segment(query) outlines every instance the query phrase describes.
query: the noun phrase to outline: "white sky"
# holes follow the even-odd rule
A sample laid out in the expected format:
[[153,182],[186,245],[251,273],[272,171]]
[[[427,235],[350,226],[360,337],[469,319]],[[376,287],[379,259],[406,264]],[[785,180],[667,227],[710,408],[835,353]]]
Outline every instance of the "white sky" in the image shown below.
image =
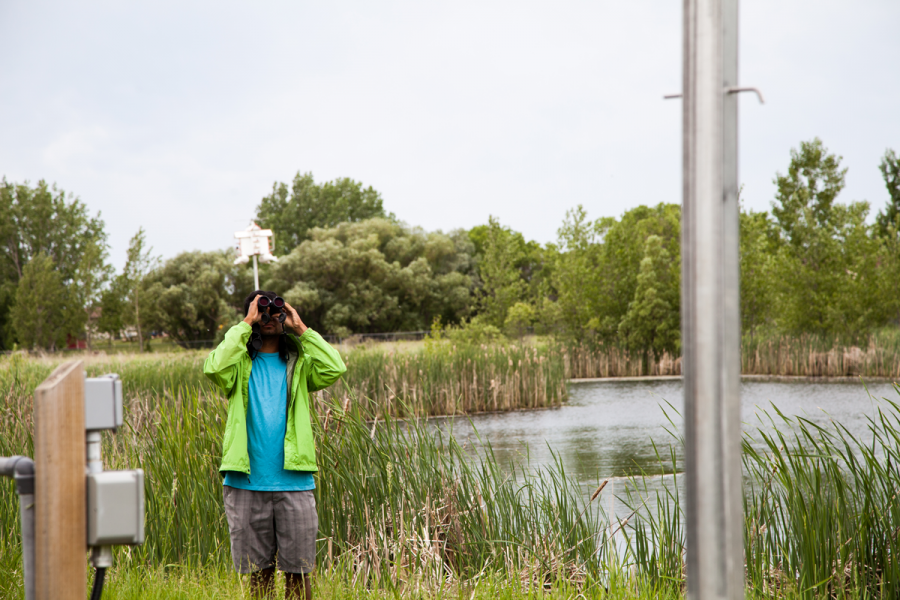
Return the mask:
[[[143,225],[155,250],[166,258],[184,250],[228,248],[274,181],[289,181],[298,170],[311,171],[319,182],[347,175],[382,192],[386,209],[411,224],[445,230],[485,223],[491,214],[538,242],[552,241],[567,209],[583,203],[592,217],[615,216],[639,204],[680,201],[680,101],[660,98],[681,88],[681,3],[673,0],[424,3],[420,2],[80,2],[0,1],[0,174],[15,182],[47,180],[77,195],[106,221],[116,268],[121,268],[128,239]],[[766,210],[773,197],[775,171],[786,171],[790,148],[817,135],[850,168],[842,201],[867,199],[877,211],[888,199],[877,165],[887,146],[900,152],[900,2],[895,1],[759,0],[741,6],[741,83],[761,88],[768,102],[761,107],[752,95],[741,95],[741,178],[747,205]]]

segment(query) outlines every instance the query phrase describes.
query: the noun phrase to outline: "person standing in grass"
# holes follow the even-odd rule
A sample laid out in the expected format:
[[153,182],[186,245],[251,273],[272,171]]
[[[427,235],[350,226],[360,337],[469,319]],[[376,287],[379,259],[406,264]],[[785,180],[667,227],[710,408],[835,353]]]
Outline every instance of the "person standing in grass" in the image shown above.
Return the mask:
[[[220,470],[224,475],[224,505],[230,532],[233,561],[237,572],[250,574],[251,594],[257,597],[273,594],[275,565],[285,573],[287,599],[312,598],[310,575],[315,566],[318,521],[314,496],[316,464],[315,449],[310,417],[309,394],[333,384],[347,370],[339,353],[317,333],[305,326],[295,309],[284,303],[285,321],[281,325],[275,318],[262,325],[258,299],[263,296],[275,300],[277,294],[256,289],[244,302],[244,320],[228,330],[221,344],[211,352],[204,364],[204,374],[228,395],[228,408]],[[258,323],[262,344],[256,351],[250,341],[253,329]]]

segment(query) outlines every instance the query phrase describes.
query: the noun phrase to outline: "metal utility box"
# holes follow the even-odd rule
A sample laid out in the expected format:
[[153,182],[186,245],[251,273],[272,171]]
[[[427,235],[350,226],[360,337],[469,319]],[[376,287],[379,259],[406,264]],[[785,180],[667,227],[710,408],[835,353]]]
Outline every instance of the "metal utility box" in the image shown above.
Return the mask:
[[123,424],[123,407],[122,382],[115,373],[95,378],[85,378],[84,404],[85,412],[85,430],[89,431],[94,430],[115,429]]
[[123,544],[128,545],[142,544],[144,540],[144,474],[142,470],[110,471],[87,474],[88,529],[87,545],[92,546],[99,546]]

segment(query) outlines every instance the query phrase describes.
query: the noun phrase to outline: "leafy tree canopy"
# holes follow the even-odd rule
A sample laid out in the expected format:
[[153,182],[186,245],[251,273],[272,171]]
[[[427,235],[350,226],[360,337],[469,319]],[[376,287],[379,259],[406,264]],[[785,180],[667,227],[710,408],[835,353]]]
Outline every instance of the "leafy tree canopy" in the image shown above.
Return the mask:
[[505,326],[510,308],[526,298],[527,284],[520,266],[532,267],[530,259],[535,253],[520,233],[514,232],[501,226],[496,218],[490,216],[488,225],[469,232],[469,239],[479,239],[482,253],[478,265],[482,283],[481,300],[482,316],[486,323],[499,329]]
[[65,286],[76,282],[88,292],[70,300],[81,303],[83,310],[91,310],[98,289],[109,272],[106,262],[107,240],[101,215],[91,216],[86,207],[80,200],[41,180],[33,187],[27,183],[19,184],[10,183],[4,178],[0,183],[0,348],[9,347],[15,341],[17,329],[11,325],[11,313],[20,281],[29,262],[41,252],[52,261],[57,274]]
[[96,324],[98,331],[107,335],[111,344],[113,339],[117,339],[120,335],[125,326],[126,303],[125,296],[126,292],[122,287],[120,279],[116,278],[111,285],[101,293],[100,304],[100,314]]
[[36,255],[42,252],[51,258],[63,281],[68,282],[74,279],[86,248],[92,244],[100,243],[105,248],[106,234],[99,213],[91,218],[85,205],[78,199],[53,186],[52,188],[42,179],[34,188],[26,184],[12,184],[3,179],[0,183],[0,271],[4,279],[11,278],[17,282],[22,277],[25,265]]
[[888,236],[891,226],[895,236],[900,229],[900,157],[891,149],[887,149],[879,166],[889,195],[886,208],[876,216],[876,222],[879,233],[882,237]]
[[872,258],[878,254],[879,247],[866,223],[869,207],[867,202],[839,203],[835,201],[843,187],[847,169],[840,166],[841,158],[828,152],[820,139],[802,143],[799,150],[792,150],[787,175],[776,175],[777,190],[772,212],[777,237],[783,242],[774,257],[773,277],[775,314],[773,321],[779,330],[794,334],[806,332],[828,335],[853,335],[857,332],[870,330],[883,310],[875,305],[875,282],[879,265]]
[[168,260],[160,267],[147,276],[145,298],[152,298],[154,305],[151,327],[168,332],[173,340],[186,347],[197,347],[198,342],[211,342],[215,339],[220,325],[225,326],[231,323],[237,313],[234,307],[243,302],[244,294],[236,293],[235,268],[232,263],[231,253],[227,251],[184,252]]
[[742,209],[740,215],[740,288],[742,329],[752,335],[758,328],[770,325],[774,316],[773,311],[774,275],[775,257],[778,248],[775,238],[775,227],[768,213],[751,211]]
[[[152,255],[152,247],[148,247],[145,232],[141,226],[135,235],[131,238],[127,252],[127,260],[124,268],[118,279],[118,286],[125,294],[127,301],[123,315],[125,323],[134,327],[137,331],[140,352],[144,352],[144,334],[154,320],[155,298],[151,297],[145,299],[146,286],[145,277],[159,265],[159,258]],[[144,315],[140,313],[144,302]]]
[[311,173],[302,174],[297,172],[289,189],[285,183],[274,183],[272,192],[263,198],[257,209],[256,221],[261,227],[273,229],[276,247],[279,253],[287,254],[309,237],[309,232],[315,228],[330,228],[344,222],[357,222],[377,217],[394,218],[384,212],[382,196],[370,186],[364,188],[362,183],[344,177],[321,184],[316,184]]
[[657,236],[669,263],[670,276],[665,278],[665,285],[671,287],[664,292],[665,297],[675,297],[680,289],[680,206],[671,204],[660,204],[654,207],[640,206],[628,211],[619,219],[604,217],[592,222],[588,220],[586,211],[580,206],[568,212],[562,227],[558,231],[558,253],[552,275],[553,286],[558,296],[559,314],[568,335],[580,340],[593,336],[601,341],[614,342],[620,339],[619,326],[635,299],[641,262],[645,257],[647,237]]
[[447,323],[458,322],[468,313],[473,286],[473,247],[465,232],[458,231],[447,234],[436,232],[426,233],[383,218],[376,218],[356,223],[342,223],[336,227],[312,229],[310,236],[277,264],[271,265],[264,287],[281,293],[297,310],[307,325],[325,332],[347,335],[351,333],[414,330],[425,329],[437,316]]
[[833,203],[845,184],[846,168],[840,169],[841,157],[829,153],[820,139],[816,138],[810,142],[801,142],[800,150],[792,149],[790,163],[786,176],[778,173],[774,180],[777,189],[772,213],[786,241],[796,247],[802,247],[806,240],[805,233],[816,228],[832,229],[835,225]]
[[18,339],[27,349],[43,349],[54,350],[65,347],[67,337],[79,335],[84,326],[85,315],[72,290],[64,284],[61,273],[56,267],[51,257],[43,252],[39,252],[24,266],[12,313],[12,317]]
[[659,236],[650,234],[645,241],[644,256],[641,260],[634,297],[619,325],[619,335],[625,346],[634,350],[651,352],[657,359],[665,352],[675,354],[680,348],[681,343],[680,326],[680,290],[673,280],[677,276],[672,267],[672,261]]

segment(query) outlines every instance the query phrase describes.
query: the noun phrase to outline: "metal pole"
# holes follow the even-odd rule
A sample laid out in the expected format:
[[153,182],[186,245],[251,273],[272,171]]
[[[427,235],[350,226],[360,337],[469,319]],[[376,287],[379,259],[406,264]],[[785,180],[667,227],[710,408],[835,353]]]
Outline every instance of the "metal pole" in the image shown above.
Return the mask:
[[256,255],[253,255],[254,282],[254,289],[259,290],[258,266],[257,257]]
[[684,0],[683,140],[682,321],[684,359],[687,499],[687,573],[688,597],[692,600],[724,599],[735,600],[743,597],[742,520],[740,441],[740,351],[738,242],[736,97],[725,92],[737,80],[737,0]]
[[[724,488],[723,508],[726,522],[725,539],[726,580],[729,592],[727,598],[744,598],[743,522],[741,398],[740,244],[740,218],[738,164],[738,94],[729,92],[723,94],[723,269],[723,346],[722,351],[723,453],[725,470],[723,474]],[[738,87],[738,0],[722,0],[723,62],[723,88]]]
[[25,585],[25,600],[35,600],[35,526],[34,503],[34,493],[19,495],[22,536],[23,572]]
[[31,458],[19,456],[8,457],[0,457],[0,475],[15,478],[20,507],[22,550],[22,557],[25,593],[25,600],[35,600],[35,531],[34,508],[34,464]]

